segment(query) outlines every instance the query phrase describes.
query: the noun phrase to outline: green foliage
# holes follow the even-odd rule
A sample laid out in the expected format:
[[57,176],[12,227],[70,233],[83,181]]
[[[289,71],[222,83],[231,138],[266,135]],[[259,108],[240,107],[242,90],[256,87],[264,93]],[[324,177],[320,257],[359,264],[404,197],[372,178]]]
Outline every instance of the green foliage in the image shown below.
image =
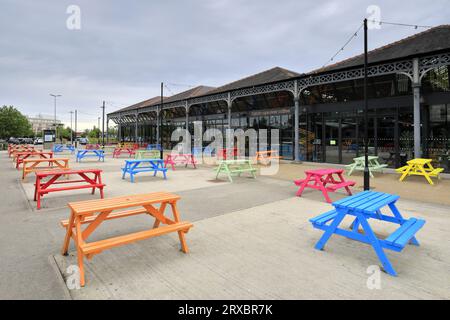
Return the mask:
[[0,138],[5,139],[12,137],[30,137],[34,136],[31,125],[27,118],[18,110],[12,106],[3,106],[0,110]]
[[88,137],[91,138],[97,138],[98,140],[99,136],[100,138],[101,132],[98,128],[94,127],[94,129],[90,131],[89,132]]
[[[64,128],[62,127],[58,129],[58,136],[69,141],[71,137],[71,134],[72,130],[68,127]],[[73,136],[75,139],[75,134],[73,131]]]

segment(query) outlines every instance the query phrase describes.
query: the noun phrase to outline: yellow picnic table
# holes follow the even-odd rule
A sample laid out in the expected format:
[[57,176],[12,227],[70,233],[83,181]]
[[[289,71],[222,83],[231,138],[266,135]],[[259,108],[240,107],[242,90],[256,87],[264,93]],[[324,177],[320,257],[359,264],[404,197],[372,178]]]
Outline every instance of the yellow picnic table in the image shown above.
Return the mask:
[[434,185],[433,181],[432,181],[431,177],[435,177],[439,178],[439,174],[445,170],[442,168],[434,168],[432,165],[432,159],[427,159],[417,158],[419,159],[414,159],[407,162],[407,165],[400,168],[396,169],[397,172],[402,174],[399,181],[403,181],[407,176],[414,175],[424,176],[429,183],[429,184]]

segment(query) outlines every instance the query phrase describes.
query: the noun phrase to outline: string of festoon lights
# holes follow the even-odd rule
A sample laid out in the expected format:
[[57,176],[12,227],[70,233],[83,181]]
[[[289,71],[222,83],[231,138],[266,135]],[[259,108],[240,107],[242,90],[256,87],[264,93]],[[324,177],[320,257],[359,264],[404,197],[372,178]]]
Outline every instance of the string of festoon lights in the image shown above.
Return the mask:
[[[359,32],[363,29],[364,23],[362,23],[358,28],[350,37],[345,43],[322,67],[323,68],[325,67],[332,62],[334,62],[336,57],[342,52],[343,52],[348,45],[358,36]],[[431,26],[422,25],[414,24],[400,23],[394,22],[390,22],[378,20],[374,20],[372,19],[367,21],[374,24],[383,25],[388,25],[406,27],[410,27],[416,29],[416,30],[420,28],[424,29],[428,29],[433,27]]]

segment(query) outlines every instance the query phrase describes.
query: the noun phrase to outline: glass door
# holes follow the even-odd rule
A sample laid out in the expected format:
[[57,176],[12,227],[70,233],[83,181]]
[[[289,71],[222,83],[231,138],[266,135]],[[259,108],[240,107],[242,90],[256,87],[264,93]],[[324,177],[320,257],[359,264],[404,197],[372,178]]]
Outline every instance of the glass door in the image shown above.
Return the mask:
[[340,129],[339,113],[329,113],[325,114],[325,129],[324,127],[325,135],[324,143],[325,145],[325,158],[327,163],[336,163],[336,164],[340,163],[340,144],[339,127]]

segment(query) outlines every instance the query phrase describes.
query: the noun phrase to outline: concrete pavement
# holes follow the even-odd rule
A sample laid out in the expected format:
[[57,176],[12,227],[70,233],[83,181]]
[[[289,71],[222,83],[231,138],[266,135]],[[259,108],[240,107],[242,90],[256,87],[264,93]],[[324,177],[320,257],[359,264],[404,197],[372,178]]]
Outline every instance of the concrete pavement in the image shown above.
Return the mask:
[[[216,182],[211,167],[204,166],[197,170],[182,169],[169,173],[167,181],[144,174],[138,176],[135,184],[121,180],[119,171],[123,160],[106,159],[104,165],[93,162],[78,164],[72,163],[73,167],[100,167],[104,170],[105,194],[109,196],[160,191],[176,192],[182,197],[179,206],[182,219],[194,221],[194,228],[186,235],[191,252],[187,255],[180,253],[178,238],[172,234],[105,251],[86,263],[86,288],[68,291],[59,277],[65,276],[68,265],[76,264],[72,244],[69,257],[62,257],[59,253],[65,231],[57,223],[68,216],[66,202],[96,198],[85,191],[54,194],[44,197],[42,210],[36,211],[31,200],[33,186],[31,181],[20,185],[18,172],[14,170],[4,152],[0,157],[0,178],[6,189],[0,196],[0,299],[64,299],[68,294],[75,299],[312,299],[318,298],[329,299],[446,299],[450,298],[450,284],[447,280],[450,267],[450,243],[448,236],[450,229],[449,206],[401,199],[398,205],[406,217],[413,216],[426,218],[427,224],[417,235],[422,247],[407,247],[403,253],[387,253],[399,275],[395,278],[381,273],[381,290],[368,290],[366,283],[368,278],[367,267],[380,264],[371,247],[354,241],[334,236],[322,253],[313,248],[321,233],[310,226],[307,219],[331,209],[318,191],[306,191],[304,198],[294,198],[297,188],[288,179],[263,177],[255,179],[239,178],[232,184],[226,181]],[[91,236],[93,240],[141,230],[151,225],[152,219],[144,215],[105,223]],[[395,230],[395,226],[374,223],[376,232],[385,237]],[[54,257],[59,269],[55,271],[48,257]],[[346,194],[332,194],[333,201]]]

